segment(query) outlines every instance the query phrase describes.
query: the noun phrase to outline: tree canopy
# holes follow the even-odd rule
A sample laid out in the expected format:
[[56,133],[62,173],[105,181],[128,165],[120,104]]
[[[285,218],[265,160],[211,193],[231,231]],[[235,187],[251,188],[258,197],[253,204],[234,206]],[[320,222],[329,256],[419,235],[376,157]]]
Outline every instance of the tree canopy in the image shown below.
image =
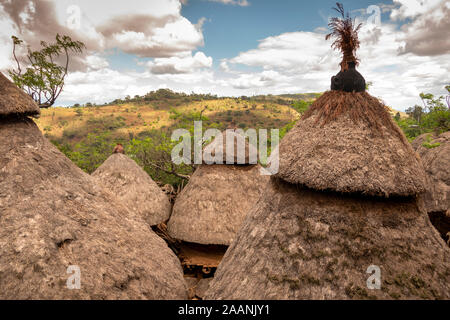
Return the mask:
[[[82,53],[86,47],[82,41],[73,41],[69,36],[56,34],[56,43],[47,43],[41,40],[41,49],[33,51],[28,45],[26,59],[20,59],[17,54],[18,47],[22,46],[24,42],[16,36],[12,36],[13,44],[13,56],[17,65],[17,69],[10,69],[8,72],[15,84],[30,95],[40,108],[49,108],[54,104],[64,88],[64,82],[68,72],[71,54]],[[62,58],[62,66],[57,62]]]

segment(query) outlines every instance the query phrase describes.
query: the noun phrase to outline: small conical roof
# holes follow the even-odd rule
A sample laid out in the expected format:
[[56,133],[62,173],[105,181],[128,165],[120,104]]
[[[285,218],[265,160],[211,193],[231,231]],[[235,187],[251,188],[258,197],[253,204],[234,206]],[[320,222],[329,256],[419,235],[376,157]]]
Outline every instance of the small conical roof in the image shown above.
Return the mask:
[[177,197],[168,226],[168,231],[171,236],[177,239],[200,244],[229,245],[232,241],[249,211],[257,201],[268,180],[268,176],[261,175],[260,165],[246,166],[224,165],[207,165],[203,164],[195,171],[187,185]]
[[316,190],[329,190],[348,193],[358,193],[379,196],[411,196],[423,192],[425,187],[425,176],[421,163],[402,132],[394,122],[385,106],[377,99],[365,92],[349,93],[341,91],[328,91],[315,101],[310,109],[280,143],[280,169],[276,176],[290,183],[303,185]]
[[38,116],[40,113],[40,109],[39,107],[30,96],[25,93],[9,80],[0,72],[0,116],[18,115],[33,116]]
[[171,205],[167,196],[144,170],[133,160],[124,154],[120,153],[114,153],[92,174],[100,183],[104,187],[114,194],[121,203],[134,212],[143,217],[146,222],[151,226],[167,221],[170,215]]
[[[249,139],[238,131],[233,129],[229,129],[224,131],[209,144],[203,150],[203,162],[210,164],[216,159],[220,159],[223,164],[234,164],[256,164],[258,160],[258,151],[256,147],[249,143]],[[233,143],[233,148],[229,147],[228,145],[231,140]]]

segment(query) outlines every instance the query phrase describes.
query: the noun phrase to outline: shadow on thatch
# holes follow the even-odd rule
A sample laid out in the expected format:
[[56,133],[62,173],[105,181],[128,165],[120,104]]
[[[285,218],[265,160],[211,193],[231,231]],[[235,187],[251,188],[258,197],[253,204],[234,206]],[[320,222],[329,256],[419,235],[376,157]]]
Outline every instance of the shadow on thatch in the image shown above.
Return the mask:
[[[448,249],[431,225],[418,204],[412,198],[397,198],[389,199],[355,196],[315,191],[290,184],[273,178],[261,199],[249,214],[235,240],[225,255],[206,294],[206,299],[419,299],[450,299],[450,265]],[[381,267],[381,290],[368,290],[366,282],[370,275],[365,272],[371,264]]]
[[423,196],[427,212],[429,213],[431,221],[447,242],[449,242],[450,230],[450,132],[445,132],[438,136],[431,134],[424,134],[418,137],[413,141],[412,145],[420,156],[422,160],[427,176],[427,188],[426,192]]

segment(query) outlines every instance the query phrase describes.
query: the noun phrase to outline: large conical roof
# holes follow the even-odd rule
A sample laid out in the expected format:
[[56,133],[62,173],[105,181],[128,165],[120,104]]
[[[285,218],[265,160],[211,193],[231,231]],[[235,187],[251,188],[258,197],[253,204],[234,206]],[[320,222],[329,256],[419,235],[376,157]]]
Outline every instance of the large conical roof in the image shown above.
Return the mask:
[[195,172],[187,185],[177,198],[168,225],[169,234],[174,238],[185,241],[203,244],[228,245],[231,243],[250,209],[255,204],[268,181],[267,176],[262,176],[260,172],[260,165],[248,166],[220,165],[201,165]]
[[349,93],[341,91],[328,91],[315,101],[311,108],[285,137],[280,144],[280,169],[276,176],[290,183],[303,185],[316,190],[329,190],[347,193],[357,193],[381,196],[407,196],[419,194],[425,190],[425,175],[421,164],[412,148],[397,125],[393,121],[387,109],[375,98],[366,93]]
[[99,180],[102,186],[110,191],[115,195],[117,199],[129,209],[143,217],[151,226],[167,221],[170,215],[171,205],[166,195],[143,169],[134,161],[124,154],[120,153],[115,153],[108,158],[92,175]]
[[39,106],[35,103],[31,97],[21,90],[9,80],[0,72],[0,116],[19,115],[32,116],[36,116],[40,114],[40,110]]
[[[248,216],[218,268],[205,299],[242,300],[297,299],[450,299],[450,250],[431,225],[423,209],[423,205],[416,202],[415,198],[393,198],[367,197],[315,191],[290,184],[278,179],[272,179],[266,190]],[[371,277],[379,267],[380,289],[373,289],[377,284]]]
[[[28,119],[9,118],[0,121],[0,299],[185,299],[187,295],[180,262],[164,241],[155,234],[143,219],[115,200],[114,196],[100,187],[94,178],[84,173],[43,137],[35,123]],[[76,266],[80,272],[80,290],[70,290],[66,283],[77,275]]]

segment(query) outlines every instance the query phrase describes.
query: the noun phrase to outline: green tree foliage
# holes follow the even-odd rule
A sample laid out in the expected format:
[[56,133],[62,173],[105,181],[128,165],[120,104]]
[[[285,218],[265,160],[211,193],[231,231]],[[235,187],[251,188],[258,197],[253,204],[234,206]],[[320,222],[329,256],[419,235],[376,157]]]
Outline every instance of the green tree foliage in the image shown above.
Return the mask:
[[297,100],[299,101],[295,101],[292,105],[292,108],[296,110],[299,114],[302,114],[307,111],[313,102],[314,101],[308,100],[309,101],[301,100]]
[[[17,69],[12,69],[8,71],[15,84],[29,94],[41,108],[48,108],[53,105],[61,93],[64,87],[64,81],[68,71],[70,60],[70,55],[74,53],[81,53],[85,47],[84,43],[78,41],[74,41],[68,36],[56,34],[56,43],[49,44],[44,41],[41,42],[41,50],[33,51],[28,47],[25,61],[21,63],[21,61],[17,56],[18,47],[23,46],[23,41],[12,35],[13,45],[13,56],[17,65]],[[64,65],[58,65],[57,60],[62,56],[65,61]]]
[[[417,105],[406,110],[406,112],[410,117],[406,119],[401,119],[395,118],[396,121],[401,128],[405,133],[409,140],[411,140],[424,133],[432,132],[439,134],[450,130],[450,111],[444,102],[444,96],[435,97],[433,94],[427,94],[421,93],[420,96],[423,102],[423,107]],[[446,86],[445,88],[450,94],[450,86]]]
[[184,180],[188,180],[194,169],[193,166],[184,164],[176,165],[172,162],[171,156],[172,148],[179,142],[172,142],[170,136],[158,130],[153,130],[147,133],[147,137],[143,139],[133,139],[126,148],[127,154],[137,161],[154,180],[165,184],[180,185]]
[[110,132],[104,132],[100,134],[91,133],[87,135],[86,139],[72,147],[68,144],[63,144],[57,141],[52,141],[58,148],[61,151],[79,167],[86,172],[90,174],[96,170],[111,154],[114,147],[118,141],[115,141],[112,137]]

